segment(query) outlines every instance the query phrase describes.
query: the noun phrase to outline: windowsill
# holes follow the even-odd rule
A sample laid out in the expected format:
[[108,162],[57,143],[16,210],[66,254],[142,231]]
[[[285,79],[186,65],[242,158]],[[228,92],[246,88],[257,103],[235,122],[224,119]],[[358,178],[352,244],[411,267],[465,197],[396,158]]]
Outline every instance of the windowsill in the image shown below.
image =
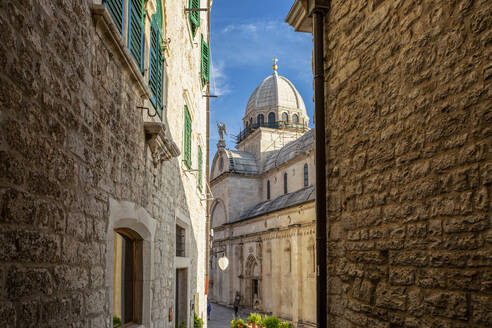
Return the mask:
[[111,49],[118,54],[122,62],[136,83],[142,93],[142,97],[151,98],[151,92],[144,80],[138,67],[134,61],[121,36],[108,11],[104,5],[96,4],[91,4],[91,10],[97,31],[101,32],[100,36],[108,43]]

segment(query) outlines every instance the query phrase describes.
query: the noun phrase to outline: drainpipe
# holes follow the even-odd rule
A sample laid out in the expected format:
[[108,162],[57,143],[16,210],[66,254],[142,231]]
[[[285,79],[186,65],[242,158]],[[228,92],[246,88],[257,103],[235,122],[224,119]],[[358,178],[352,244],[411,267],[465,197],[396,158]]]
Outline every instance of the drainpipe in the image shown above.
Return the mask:
[[324,17],[328,11],[329,1],[310,0],[309,3],[309,11],[312,16],[313,20],[314,56],[314,87],[315,109],[315,148],[316,182],[316,251],[317,273],[316,283],[317,303],[316,315],[317,319],[317,327],[323,328],[327,327],[327,246],[327,211],[326,174],[325,115],[324,68]]

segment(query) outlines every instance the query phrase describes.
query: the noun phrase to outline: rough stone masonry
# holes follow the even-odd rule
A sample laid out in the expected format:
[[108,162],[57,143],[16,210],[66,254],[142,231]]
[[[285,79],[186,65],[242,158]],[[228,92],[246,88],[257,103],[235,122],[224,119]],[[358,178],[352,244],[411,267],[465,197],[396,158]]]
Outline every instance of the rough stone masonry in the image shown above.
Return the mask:
[[[155,164],[144,133],[144,114],[136,106],[142,106],[142,89],[147,88],[147,82],[138,85],[128,69],[131,59],[125,63],[121,54],[127,50],[116,51],[106,35],[96,29],[91,6],[102,1],[93,0],[27,0],[19,1],[1,0],[0,5],[0,295],[0,327],[85,327],[89,328],[112,327],[111,291],[107,284],[109,266],[106,259],[112,252],[108,250],[107,235],[111,199],[126,201],[155,220],[155,234],[152,241],[153,256],[146,259],[143,265],[151,268],[150,290],[143,297],[152,324],[144,327],[174,327],[174,316],[168,313],[174,308],[175,268],[175,214],[178,210],[182,217],[191,220],[187,242],[189,283],[188,294],[202,293],[196,308],[205,309],[206,300],[203,296],[205,259],[205,246],[205,207],[197,190],[194,175],[183,176],[180,157]],[[183,2],[175,3],[164,13],[164,22],[171,19],[166,36],[174,39],[173,48],[166,51],[170,79],[168,111],[164,113],[163,123],[167,124],[166,117],[174,123],[167,126],[180,148],[182,144],[183,89],[189,89],[191,102],[195,105],[196,133],[205,134],[204,103],[199,77],[200,48],[188,39],[188,19]],[[145,16],[148,37],[150,15]],[[149,0],[145,2],[146,9],[153,1]],[[206,34],[204,22],[201,33]]]
[[492,0],[452,0],[446,1],[412,0],[334,0],[325,21],[325,52],[327,157],[327,203],[329,210],[328,270],[329,274],[328,321],[331,327],[492,327],[492,203]]

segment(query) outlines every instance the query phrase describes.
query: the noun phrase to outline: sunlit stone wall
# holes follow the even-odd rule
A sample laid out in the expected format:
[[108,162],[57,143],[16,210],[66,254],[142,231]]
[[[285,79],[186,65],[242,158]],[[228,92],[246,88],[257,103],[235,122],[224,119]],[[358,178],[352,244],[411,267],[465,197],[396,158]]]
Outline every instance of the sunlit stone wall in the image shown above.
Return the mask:
[[[189,224],[187,247],[189,275],[189,300],[196,300],[200,316],[205,317],[206,299],[204,295],[205,257],[205,196],[197,189],[197,173],[185,173],[181,155],[156,164],[144,132],[144,121],[162,122],[157,116],[152,118],[136,106],[151,107],[148,94],[148,71],[136,79],[131,64],[135,66],[120,36],[112,32],[111,20],[95,19],[95,6],[101,1],[7,1],[0,2],[0,86],[1,125],[0,145],[0,327],[112,327],[112,291],[109,287],[112,268],[107,262],[111,252],[107,238],[110,218],[114,211],[109,201],[127,201],[137,218],[122,216],[116,219],[147,219],[156,227],[147,251],[153,256],[143,259],[144,267],[151,270],[150,290],[144,296],[147,321],[145,327],[174,327],[174,311],[170,322],[169,309],[174,309],[175,241],[176,212]],[[164,8],[164,39],[172,40],[164,54],[169,84],[167,88],[168,100],[162,120],[167,129],[166,135],[183,152],[183,110],[185,102],[193,113],[192,163],[196,170],[198,145],[202,146],[204,160],[207,152],[205,140],[206,130],[204,89],[200,82],[200,46],[201,34],[207,37],[206,13],[202,13],[201,27],[193,39],[184,8],[189,2],[166,1]],[[146,1],[144,68],[148,61],[148,44],[150,17],[156,1]]]

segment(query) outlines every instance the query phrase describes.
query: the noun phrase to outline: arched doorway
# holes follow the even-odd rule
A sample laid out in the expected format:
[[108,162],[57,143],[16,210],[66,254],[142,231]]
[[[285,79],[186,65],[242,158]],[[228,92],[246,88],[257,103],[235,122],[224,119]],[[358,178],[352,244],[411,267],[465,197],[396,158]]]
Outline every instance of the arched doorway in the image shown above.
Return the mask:
[[249,256],[246,262],[245,271],[245,281],[244,302],[245,306],[252,308],[256,310],[261,310],[261,280],[260,267],[254,255],[249,255]]

